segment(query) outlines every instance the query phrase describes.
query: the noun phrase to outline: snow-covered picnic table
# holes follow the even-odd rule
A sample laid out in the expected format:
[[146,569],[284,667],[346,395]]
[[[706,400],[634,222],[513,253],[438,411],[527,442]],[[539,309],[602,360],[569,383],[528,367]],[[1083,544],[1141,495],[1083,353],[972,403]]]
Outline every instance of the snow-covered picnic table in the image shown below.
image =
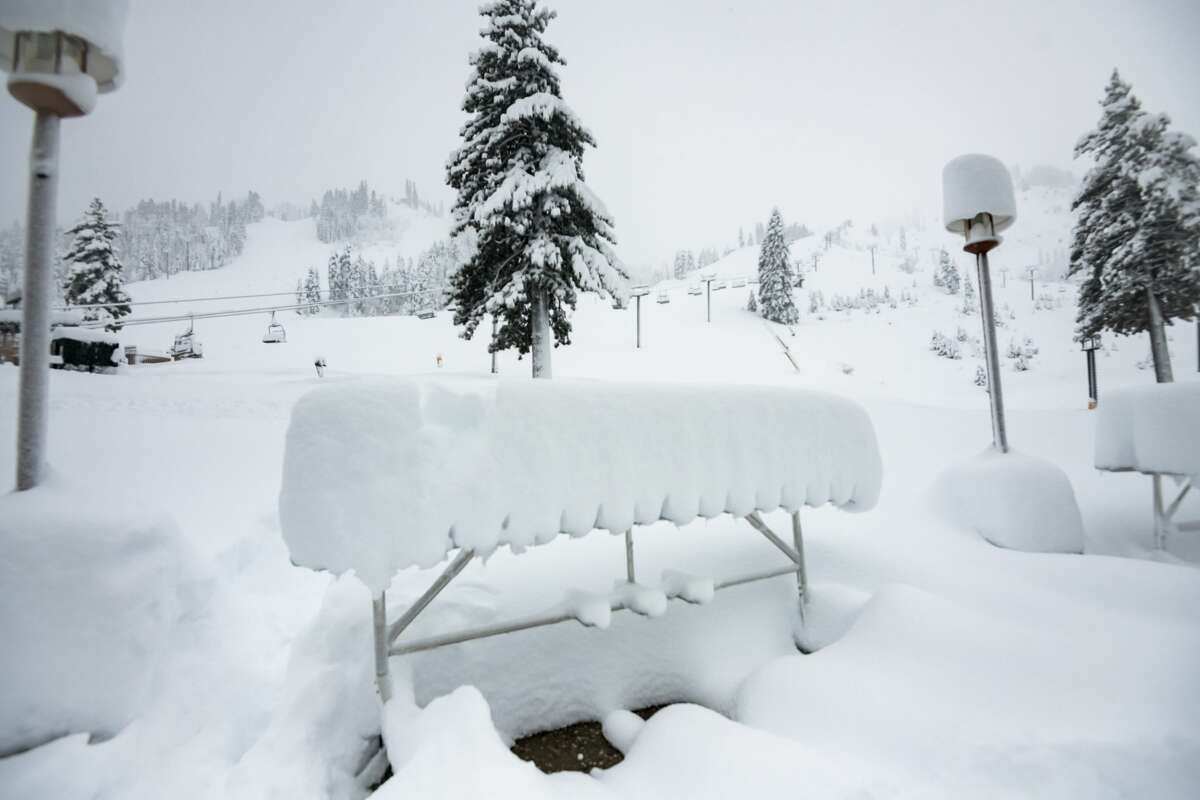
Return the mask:
[[[578,380],[536,381],[462,377],[430,377],[364,381],[316,389],[295,406],[288,432],[280,504],[281,528],[294,564],[339,574],[353,570],[375,597],[377,673],[384,696],[388,656],[572,619],[603,626],[611,609],[660,614],[669,597],[703,603],[718,588],[796,573],[803,612],[805,581],[799,510],[829,503],[852,511],[872,508],[880,492],[881,466],[874,430],[863,408],[831,394],[785,387],[696,384],[641,384]],[[596,528],[626,536],[627,584],[600,603],[558,609],[538,617],[386,650],[414,618],[472,560],[505,545],[517,552],[564,535],[583,536]],[[665,575],[659,585],[646,585],[635,578],[632,529],[664,520],[680,525],[725,514],[744,518],[790,559],[787,568],[717,581],[678,574]],[[439,580],[394,623],[387,626],[385,590],[400,569],[437,565],[458,550]],[[793,543],[786,543],[769,528],[759,514],[781,509],[792,514]]]
[[[1176,522],[1173,518],[1184,498],[1200,480],[1200,381],[1126,386],[1108,393],[1099,407],[1095,449],[1095,467],[1108,471],[1134,471],[1153,476],[1155,544],[1161,547],[1169,530],[1200,530],[1200,522]],[[1178,496],[1168,504],[1164,504],[1161,481],[1165,477],[1171,478],[1181,487]]]

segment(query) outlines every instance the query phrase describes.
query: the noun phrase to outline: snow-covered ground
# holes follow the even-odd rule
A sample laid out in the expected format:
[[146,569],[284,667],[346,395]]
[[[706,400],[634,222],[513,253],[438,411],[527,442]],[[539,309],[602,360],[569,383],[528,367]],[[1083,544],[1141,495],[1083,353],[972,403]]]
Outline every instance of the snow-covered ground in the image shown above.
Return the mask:
[[[808,572],[812,585],[809,638],[823,649],[805,657],[793,649],[795,583],[790,576],[722,592],[707,606],[674,605],[659,618],[615,614],[607,631],[566,624],[393,660],[400,691],[385,720],[395,774],[379,797],[1127,797],[1194,797],[1200,784],[1200,536],[1182,533],[1153,551],[1149,478],[1093,469],[1094,413],[1087,410],[1084,358],[1073,338],[1074,288],[1065,284],[1038,285],[1051,307],[1035,310],[1023,269],[1066,237],[1065,200],[1044,194],[1018,198],[1024,214],[994,257],[998,305],[1007,307],[1000,345],[1032,339],[1039,350],[1020,373],[1002,358],[1011,444],[1066,470],[1083,513],[1085,556],[1001,551],[938,515],[929,494],[943,468],[978,454],[991,441],[986,393],[974,383],[979,320],[931,285],[932,248],[958,246],[933,224],[905,231],[919,271],[902,273],[894,231],[884,237],[872,276],[864,230],[826,252],[820,234],[793,244],[792,256],[808,265],[819,248],[819,268],[796,294],[802,321],[794,330],[772,328],[744,309],[749,287],[712,293],[712,324],[705,324],[705,297],[686,294],[687,281],[665,283],[670,303],[642,302],[642,350],[634,349],[635,314],[585,297],[574,318],[573,345],[554,352],[555,377],[798,386],[844,394],[868,409],[883,459],[883,489],[877,508],[854,516],[829,507],[805,512]],[[0,761],[0,793],[7,797],[360,797],[351,775],[381,720],[371,679],[369,597],[362,584],[292,566],[280,535],[277,511],[286,427],[293,404],[315,385],[436,372],[486,374],[490,361],[484,340],[461,341],[444,311],[433,318],[285,318],[287,344],[263,345],[266,315],[197,322],[204,360],[123,368],[113,377],[56,372],[52,378],[51,460],[56,477],[115,504],[173,515],[188,568],[180,572],[180,612],[138,718],[107,742],[74,735]],[[472,564],[417,624],[416,635],[546,610],[572,591],[607,592],[624,571],[623,541],[601,531]],[[136,300],[290,289],[307,266],[323,266],[332,247],[316,241],[309,221],[254,224],[245,253],[227,269],[129,287]],[[676,529],[662,522],[636,531],[640,574],[653,581],[666,568],[716,577],[779,565],[779,554],[744,523],[725,517]],[[627,759],[603,774],[544,776],[507,752],[506,742],[534,730],[605,716]],[[1123,339],[1099,355],[1099,391],[1153,380],[1144,339]],[[884,289],[915,294],[915,305],[809,314],[809,292],[850,296]],[[0,366],[0,443],[14,441],[16,369]],[[1191,325],[1171,331],[1177,378],[1195,381],[1196,335]],[[426,586],[436,571],[407,570],[388,590],[393,615]],[[181,323],[127,328],[124,343],[165,350]],[[742,248],[715,265],[722,277],[753,274],[757,248]],[[934,329],[953,337],[963,327],[962,360],[939,358],[927,348]],[[640,726],[611,712],[670,701],[680,703]],[[79,679],[104,689],[84,650],[65,645]],[[525,377],[529,364],[502,353],[501,375]],[[12,483],[12,461],[0,461],[0,484]],[[329,362],[323,382],[311,366],[319,354]],[[1179,516],[1200,517],[1194,496]],[[785,531],[782,513],[767,521]]]

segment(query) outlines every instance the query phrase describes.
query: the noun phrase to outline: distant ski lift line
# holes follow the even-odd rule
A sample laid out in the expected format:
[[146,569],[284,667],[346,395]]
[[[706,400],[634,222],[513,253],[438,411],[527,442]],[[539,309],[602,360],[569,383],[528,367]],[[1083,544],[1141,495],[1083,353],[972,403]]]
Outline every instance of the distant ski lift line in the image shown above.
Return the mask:
[[133,325],[155,324],[203,319],[208,319],[265,314],[280,311],[297,310],[319,306],[349,304],[379,299],[429,294],[432,290],[390,293],[332,300],[311,301],[295,304],[195,313],[184,313],[155,317],[137,318],[121,320],[94,320],[83,323],[80,327],[95,328],[115,325],[120,328]]
[[[152,305],[246,299],[252,299],[285,296],[296,296],[298,292],[294,289],[290,291],[226,296],[216,296],[189,298],[140,301],[129,301],[123,304],[129,306]],[[98,308],[105,308],[115,304],[111,303],[77,304],[55,307],[55,311],[63,311]],[[405,293],[406,294],[428,294],[434,290],[430,289]],[[395,286],[380,287],[387,289],[398,288]],[[328,294],[328,290],[323,290],[319,294]],[[310,303],[306,305],[313,305],[317,303]]]

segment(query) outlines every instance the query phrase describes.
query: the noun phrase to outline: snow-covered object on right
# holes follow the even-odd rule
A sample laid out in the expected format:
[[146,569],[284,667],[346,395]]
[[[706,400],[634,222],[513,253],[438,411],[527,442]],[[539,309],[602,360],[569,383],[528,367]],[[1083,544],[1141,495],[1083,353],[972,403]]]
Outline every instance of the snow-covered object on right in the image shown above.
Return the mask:
[[933,496],[952,523],[976,530],[984,539],[1000,547],[1029,552],[1082,553],[1084,545],[1084,533],[1081,515],[1071,483],[1063,470],[1047,460],[1012,451],[1002,453],[990,448],[978,455],[945,470],[934,483]]
[[185,564],[174,523],[168,518],[139,511],[113,510],[114,497],[92,496],[54,483],[0,497],[0,581],[5,597],[0,607],[0,758],[73,732],[105,737],[115,734],[143,710],[182,604],[179,592]]
[[1200,478],[1200,381],[1157,383],[1119,388],[1107,393],[1098,407],[1095,448],[1095,466],[1099,469],[1113,471],[1133,470],[1148,473],[1177,474]]
[[948,162],[943,171],[944,224],[949,231],[964,234],[970,222],[977,214],[986,213],[993,216],[994,231],[998,233],[1010,227],[1016,218],[1016,206],[1011,177],[1003,163],[994,157],[980,154],[964,154]]

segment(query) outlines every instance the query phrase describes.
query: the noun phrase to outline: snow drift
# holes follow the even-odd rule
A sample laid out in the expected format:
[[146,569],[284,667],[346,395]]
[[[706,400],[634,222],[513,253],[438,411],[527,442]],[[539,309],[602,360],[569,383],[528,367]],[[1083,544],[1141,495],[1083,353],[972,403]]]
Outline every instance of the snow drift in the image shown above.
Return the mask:
[[578,537],[596,528],[617,532],[663,519],[682,525],[696,518],[833,504],[856,510],[872,508],[880,492],[881,466],[873,427],[863,408],[830,394],[786,388],[693,384],[639,384],[565,380],[549,381],[417,378],[338,385],[312,391],[295,406],[288,432],[280,504],[282,532],[295,564],[340,573],[351,569],[376,592],[384,589],[398,569],[436,565],[454,547],[470,547],[485,555],[505,543],[515,549],[547,542],[562,532]]
[[50,485],[0,498],[0,582],[6,597],[0,608],[0,675],[0,755],[11,754],[69,733],[84,732],[98,736],[113,735],[141,711],[180,608],[178,589],[182,563],[175,525],[170,519],[126,510],[114,511],[111,497],[90,497],[61,486]]
[[1084,541],[1082,518],[1070,480],[1060,468],[1047,460],[1016,452],[1001,453],[990,448],[976,457],[950,467],[938,477],[933,490],[935,499],[953,523],[976,530],[983,538],[998,546],[1029,552],[1082,553]]
[[1200,382],[1192,382],[1151,384],[1120,388],[1107,393],[1099,407],[1096,429],[1095,464],[1098,469],[1117,471],[1131,470],[1149,473],[1165,473],[1200,477]]

